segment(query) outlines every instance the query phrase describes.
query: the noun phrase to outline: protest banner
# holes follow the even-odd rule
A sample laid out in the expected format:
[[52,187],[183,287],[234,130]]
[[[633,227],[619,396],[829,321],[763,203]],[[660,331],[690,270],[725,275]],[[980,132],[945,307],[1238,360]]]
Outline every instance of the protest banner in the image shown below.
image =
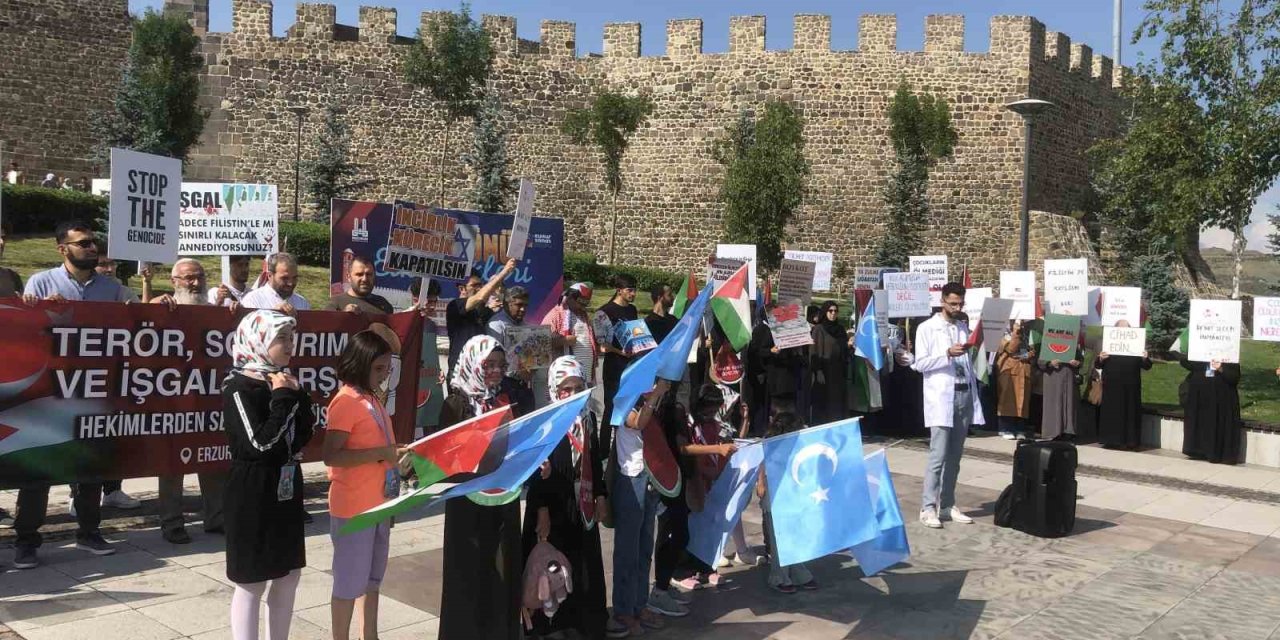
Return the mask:
[[1209,362],[1216,360],[1227,363],[1239,363],[1242,304],[1240,300],[1192,300],[1188,328],[1188,360],[1200,362]]
[[112,258],[157,263],[173,263],[178,254],[180,236],[179,219],[182,161],[174,158],[112,148],[110,154],[112,186],[109,201],[109,227],[108,238]]
[[1044,312],[1078,316],[1086,316],[1089,302],[1088,271],[1088,259],[1063,259],[1061,260],[1044,260]]
[[523,259],[528,240],[534,209],[534,201],[536,194],[532,180],[525,178],[520,178],[518,202],[507,251],[507,258]]
[[948,257],[944,255],[935,255],[933,256],[909,256],[910,272],[928,273],[929,279],[930,301],[931,307],[941,307],[941,289],[948,281]]
[[[331,250],[330,271],[331,293],[338,294],[344,290],[351,260],[355,255],[373,260],[377,274],[377,285],[374,292],[386,298],[397,308],[406,308],[410,305],[409,287],[421,276],[387,269],[386,256],[393,211],[392,204],[334,199],[331,205]],[[525,287],[531,296],[526,316],[526,323],[537,324],[558,303],[563,292],[564,244],[564,221],[560,218],[536,217],[532,219],[530,239],[523,258],[505,282],[508,287],[517,285]],[[512,222],[512,215],[450,210],[436,210],[455,219],[457,235],[451,256],[468,260],[471,272],[486,280],[503,269]],[[436,308],[442,310],[458,295],[458,282],[440,281],[441,293]],[[438,322],[438,331],[445,333],[444,322]]]
[[766,320],[774,340],[776,348],[780,349],[812,345],[811,327],[801,312],[801,306],[797,304],[785,304],[776,307],[768,313]]
[[1020,320],[1032,320],[1036,318],[1035,309],[1036,288],[1035,271],[1000,271],[1000,298],[1013,301],[1014,303],[1012,318]]
[[393,206],[393,213],[385,260],[387,270],[403,272],[447,282],[462,282],[470,276],[470,261],[465,257],[456,257],[454,250],[457,222],[453,217],[429,207],[422,207],[410,202],[396,201]]
[[741,260],[732,258],[715,258],[708,262],[707,275],[707,286],[718,288],[730,279],[741,267],[745,262]]
[[658,345],[648,328],[647,323],[643,320],[635,320],[633,321],[623,321],[614,325],[614,337],[626,356],[633,356],[653,349]]
[[[0,488],[26,483],[61,483],[135,477],[149,477],[221,470],[227,468],[230,455],[223,427],[222,383],[232,365],[230,349],[240,317],[224,308],[186,304],[171,311],[162,305],[73,302],[43,302],[32,308],[11,299],[0,304],[0,349],[6,356],[0,363],[0,382],[6,390],[0,402]],[[289,368],[312,398],[318,427],[306,451],[308,460],[317,460],[324,438],[328,401],[340,386],[334,369],[350,335],[370,327],[371,317],[359,314],[299,311],[294,353]],[[422,319],[417,313],[401,313],[384,319],[403,344],[393,361],[387,405],[398,441],[407,442],[412,437],[416,412]]]
[[[179,231],[178,256],[243,255],[264,256],[277,252],[279,244],[278,213],[278,194],[276,185],[225,183],[197,183],[183,182],[180,186]],[[95,193],[106,195],[110,193],[112,183],[111,179],[93,179],[91,189]]]
[[833,254],[826,252],[791,250],[784,250],[784,258],[811,262],[815,263],[816,268],[812,287],[814,291],[825,292],[830,290],[833,268]]
[[817,265],[813,262],[789,259],[784,258],[781,262],[778,278],[778,291],[777,300],[782,303],[799,300],[802,304],[807,305],[812,299],[814,276]]
[[888,296],[886,291],[882,289],[878,289],[873,292],[876,314],[877,328],[882,345],[887,345],[890,337],[891,329],[888,312]]
[[993,289],[990,287],[979,287],[966,290],[964,312],[972,318],[977,318],[981,316],[982,309],[986,300],[993,297]]
[[1102,343],[1099,349],[1111,356],[1129,356],[1142,357],[1146,352],[1146,328],[1114,327],[1104,327],[1102,333]]
[[1115,326],[1122,320],[1127,322],[1130,327],[1137,327],[1142,324],[1141,315],[1141,288],[1135,287],[1101,287],[1097,303],[1100,326]]
[[898,318],[923,317],[932,315],[931,295],[929,291],[929,274],[913,272],[883,274],[885,290],[888,304],[886,305],[889,318]]
[[1040,362],[1068,362],[1075,359],[1079,340],[1079,335],[1082,328],[1082,316],[1053,313],[1046,313],[1043,322],[1043,344],[1039,351],[1038,357]]
[[510,371],[532,371],[549,367],[557,355],[552,344],[553,327],[542,325],[514,325],[508,324],[505,329],[505,344]]
[[883,288],[882,274],[889,272],[898,272],[899,270],[895,268],[881,267],[855,267],[854,290],[875,290]]
[[755,245],[743,244],[717,244],[716,258],[730,258],[739,260],[748,264],[748,297],[755,301],[757,292],[757,249]]
[[985,301],[980,317],[983,344],[987,347],[988,353],[995,353],[1008,331],[1008,323],[1012,315],[1014,301],[1000,298],[991,298]]
[[1253,302],[1253,330],[1252,335],[1253,339],[1261,341],[1275,341],[1280,342],[1280,298],[1274,297],[1254,297]]

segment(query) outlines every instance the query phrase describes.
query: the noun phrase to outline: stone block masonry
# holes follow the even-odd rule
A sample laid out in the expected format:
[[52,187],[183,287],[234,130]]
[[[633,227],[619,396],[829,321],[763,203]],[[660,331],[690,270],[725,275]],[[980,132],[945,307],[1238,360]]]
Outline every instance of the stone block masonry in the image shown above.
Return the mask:
[[[759,16],[735,17],[726,24],[706,24],[696,18],[668,21],[664,52],[641,51],[640,23],[605,24],[602,56],[579,57],[574,23],[543,21],[537,44],[518,40],[513,17],[482,16],[497,50],[489,90],[503,98],[513,174],[532,177],[539,186],[538,212],[564,217],[570,249],[607,254],[612,211],[597,150],[573,145],[559,130],[567,111],[584,106],[598,90],[648,94],[656,107],[647,124],[636,133],[623,163],[624,190],[618,200],[618,262],[679,270],[695,267],[720,239],[723,207],[718,198],[724,169],[711,158],[711,145],[745,111],[760,113],[768,99],[788,100],[805,120],[806,154],[813,168],[808,194],[790,230],[792,246],[836,253],[837,269],[869,264],[884,230],[883,187],[894,169],[885,111],[900,79],[947,99],[961,138],[954,157],[939,164],[931,180],[928,243],[986,280],[1015,264],[1023,149],[1022,120],[1002,105],[1027,96],[1053,100],[1061,106],[1037,125],[1031,148],[1031,207],[1061,215],[1078,208],[1087,189],[1083,151],[1095,140],[1116,131],[1122,109],[1113,85],[1119,71],[1029,17],[998,16],[990,21],[991,44],[987,51],[966,51],[962,16],[927,17],[923,51],[898,51],[896,16],[870,14],[859,19],[857,42],[833,42],[829,16],[797,15],[792,50],[765,50],[766,18]],[[204,36],[207,73],[202,102],[212,110],[210,125],[186,170],[192,180],[250,180],[277,183],[283,202],[291,202],[296,119],[287,106],[310,106],[303,127],[303,156],[309,155],[325,104],[341,104],[351,125],[353,158],[371,184],[355,197],[387,201],[398,198],[466,208],[473,178],[460,158],[472,139],[471,123],[449,123],[427,92],[405,84],[401,70],[409,46],[394,36],[396,13],[389,9],[362,9],[359,28],[333,24],[330,6],[300,4],[299,21],[284,38],[272,37],[272,5],[264,0],[233,0],[233,31]],[[703,52],[704,29],[729,30],[729,51]],[[449,148],[442,195],[437,174],[447,127]],[[183,0],[195,15],[207,15],[207,0]]]

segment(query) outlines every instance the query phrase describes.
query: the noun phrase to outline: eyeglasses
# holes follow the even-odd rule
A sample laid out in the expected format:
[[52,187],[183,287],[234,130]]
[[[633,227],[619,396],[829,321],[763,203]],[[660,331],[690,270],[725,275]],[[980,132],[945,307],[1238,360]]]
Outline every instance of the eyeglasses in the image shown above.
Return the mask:
[[63,244],[77,247],[83,249],[87,249],[95,246],[96,242],[90,239],[81,240],[72,242],[67,242]]

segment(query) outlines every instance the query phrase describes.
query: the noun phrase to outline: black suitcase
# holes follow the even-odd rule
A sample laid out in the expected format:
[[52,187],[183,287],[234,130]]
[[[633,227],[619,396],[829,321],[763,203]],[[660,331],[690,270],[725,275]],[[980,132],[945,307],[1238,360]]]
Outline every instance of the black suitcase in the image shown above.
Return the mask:
[[1060,537],[1071,533],[1075,521],[1077,486],[1075,475],[1078,459],[1076,447],[1069,442],[1053,441],[1024,441],[1019,443],[1014,455],[1013,482],[1001,495],[997,508],[997,523],[1040,537]]

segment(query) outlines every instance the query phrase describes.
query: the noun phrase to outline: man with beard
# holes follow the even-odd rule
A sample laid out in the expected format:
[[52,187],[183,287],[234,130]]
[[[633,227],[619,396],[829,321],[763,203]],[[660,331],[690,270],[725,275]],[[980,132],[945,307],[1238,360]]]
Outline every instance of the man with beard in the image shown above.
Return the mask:
[[372,261],[362,256],[357,256],[352,260],[349,272],[346,292],[332,297],[324,309],[329,310],[375,314],[391,314],[394,310],[390,302],[383,297],[373,293],[376,283],[376,272]]
[[264,309],[275,310],[290,315],[297,311],[310,310],[309,301],[295,291],[298,280],[298,265],[294,256],[284,252],[273,254],[267,258],[267,270],[270,279],[267,284],[251,291],[241,299],[241,306],[250,309]]
[[[174,264],[171,275],[174,292],[154,298],[149,302],[166,305],[173,311],[180,305],[209,305],[207,281],[203,265],[191,258],[183,258]],[[162,538],[173,544],[188,544],[192,540],[185,528],[182,501],[184,475],[179,474],[158,477],[158,489]],[[197,473],[203,504],[203,526],[206,533],[222,533],[222,490],[226,480],[225,473]],[[234,314],[238,305],[233,302],[230,311]]]
[[[73,301],[128,302],[133,293],[114,278],[99,275],[96,271],[99,251],[94,232],[88,224],[76,219],[58,224],[55,233],[58,249],[63,259],[62,266],[33,274],[25,286],[23,298],[26,303],[35,304],[40,300]],[[14,566],[19,569],[30,569],[38,566],[37,548],[43,543],[39,530],[46,518],[50,485],[45,482],[20,487],[14,526],[16,532]],[[116,551],[100,534],[102,483],[79,483],[75,498],[75,509],[78,526],[76,547],[98,555],[111,555]]]
[[216,306],[230,306],[234,303],[239,304],[250,291],[248,285],[250,262],[250,257],[246,255],[228,257],[230,285],[224,283],[215,289],[210,289],[208,295],[209,302]]

